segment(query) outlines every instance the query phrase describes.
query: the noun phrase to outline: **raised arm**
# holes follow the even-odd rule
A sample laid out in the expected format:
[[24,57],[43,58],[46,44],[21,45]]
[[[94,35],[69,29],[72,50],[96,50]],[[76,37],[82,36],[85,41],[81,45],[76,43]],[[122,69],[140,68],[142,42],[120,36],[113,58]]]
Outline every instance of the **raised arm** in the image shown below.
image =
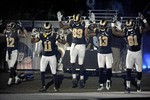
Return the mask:
[[0,37],[4,37],[5,36],[4,32],[2,33],[0,33]]
[[19,37],[23,38],[27,38],[28,37],[28,33],[26,29],[23,27],[22,27],[18,30],[19,32]]
[[123,37],[125,34],[123,30],[124,29],[120,30],[116,30],[116,28],[115,23],[111,23],[112,34],[116,35],[117,36]]
[[57,12],[57,16],[59,23],[59,27],[65,30],[70,28],[70,26],[68,25],[64,25],[62,21],[62,18],[63,16],[60,11]]
[[146,19],[143,19],[144,27],[141,28],[141,33],[144,33],[150,30],[150,27]]

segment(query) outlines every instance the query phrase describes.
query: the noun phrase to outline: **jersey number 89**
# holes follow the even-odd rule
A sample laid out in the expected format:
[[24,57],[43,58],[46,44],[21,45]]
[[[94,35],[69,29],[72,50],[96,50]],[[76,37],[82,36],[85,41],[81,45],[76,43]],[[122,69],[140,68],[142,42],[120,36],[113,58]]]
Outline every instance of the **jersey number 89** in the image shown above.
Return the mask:
[[73,31],[73,37],[76,38],[82,38],[83,30],[82,29],[78,29],[74,28]]

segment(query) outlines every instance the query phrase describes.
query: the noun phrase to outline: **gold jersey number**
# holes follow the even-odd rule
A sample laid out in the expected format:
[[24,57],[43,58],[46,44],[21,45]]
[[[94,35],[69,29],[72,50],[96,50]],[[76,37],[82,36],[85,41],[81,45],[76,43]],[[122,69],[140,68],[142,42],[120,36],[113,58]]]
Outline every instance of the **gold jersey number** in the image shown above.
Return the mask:
[[128,38],[128,42],[129,46],[137,46],[138,44],[137,40],[137,36],[136,35],[132,36],[128,36],[127,40]]
[[7,47],[14,47],[14,42],[15,42],[14,38],[7,38]]
[[106,36],[100,36],[99,38],[99,42],[100,46],[107,46],[108,44],[108,37]]
[[51,41],[46,42],[45,40],[44,45],[44,51],[52,51],[51,45]]
[[74,28],[73,31],[73,37],[76,38],[82,38],[83,30],[82,29],[78,29]]

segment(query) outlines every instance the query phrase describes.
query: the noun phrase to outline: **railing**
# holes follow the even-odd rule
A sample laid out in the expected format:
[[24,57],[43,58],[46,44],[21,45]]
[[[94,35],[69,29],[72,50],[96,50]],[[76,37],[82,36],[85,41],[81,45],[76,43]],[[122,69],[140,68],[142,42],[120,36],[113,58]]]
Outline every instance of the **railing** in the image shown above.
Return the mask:
[[[109,22],[107,23],[111,23],[114,16],[117,15],[118,15],[118,10],[89,10],[89,14],[92,13],[96,14],[95,15],[96,23],[98,24],[101,19],[105,19]],[[129,16],[120,16],[120,21],[122,22],[123,26],[124,24],[127,19],[131,19],[135,20],[137,26],[139,26],[140,25],[139,18],[138,16],[131,16],[133,17]],[[107,25],[110,26],[110,24]]]
[[[94,13],[95,15],[96,23],[98,24],[101,19],[103,18],[107,20],[109,22],[107,23],[111,23],[114,16],[117,15],[118,15],[118,11],[116,10],[89,10],[89,16],[90,14],[90,13]],[[19,20],[22,24],[22,26],[29,28],[37,27],[38,28],[42,28],[43,24],[44,23],[48,21],[51,22],[54,28],[59,28],[59,24],[58,21],[44,20],[45,21],[41,20],[43,21],[37,20]],[[135,16],[136,17],[132,16],[133,17],[127,16],[120,16],[121,22],[124,24],[126,20],[130,18],[135,20],[137,25],[139,25],[139,17]],[[0,23],[2,23],[2,26],[5,27],[7,22],[9,21],[7,20],[0,20]],[[69,16],[65,19],[67,21],[68,19],[67,18],[71,18],[71,16]],[[84,18],[87,16],[81,16]],[[109,25],[111,24],[107,24]]]

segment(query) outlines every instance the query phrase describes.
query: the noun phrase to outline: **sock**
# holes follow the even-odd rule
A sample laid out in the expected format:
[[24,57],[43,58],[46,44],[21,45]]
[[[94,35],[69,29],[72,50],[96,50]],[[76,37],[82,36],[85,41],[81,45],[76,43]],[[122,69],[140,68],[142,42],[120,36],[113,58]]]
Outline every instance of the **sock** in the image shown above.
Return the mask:
[[75,74],[76,72],[75,63],[73,63],[71,64],[72,68],[72,74]]
[[99,84],[103,84],[104,83],[103,81],[104,73],[103,75],[104,68],[99,68]]
[[55,88],[58,88],[58,79],[57,74],[54,74],[53,76],[54,84]]
[[45,72],[41,72],[41,76],[42,86],[45,86]]
[[80,69],[80,75],[83,76],[84,76],[84,67],[81,65],[79,65]]
[[13,67],[10,68],[10,73],[9,77],[12,78],[14,75],[14,71],[15,71]]
[[110,68],[108,68],[107,71],[107,80],[111,80],[112,73],[112,69]]
[[76,79],[76,74],[72,74],[72,78],[75,79]]
[[137,79],[140,80],[142,79],[142,72],[137,72]]
[[84,76],[80,76],[80,80],[84,80]]

